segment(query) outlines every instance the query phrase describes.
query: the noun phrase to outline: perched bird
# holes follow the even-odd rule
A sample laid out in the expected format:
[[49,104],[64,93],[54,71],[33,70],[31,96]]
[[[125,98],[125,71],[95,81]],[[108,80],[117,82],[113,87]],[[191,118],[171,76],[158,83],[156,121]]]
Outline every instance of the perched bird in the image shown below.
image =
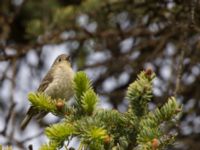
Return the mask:
[[[38,92],[42,92],[49,96],[53,99],[62,99],[69,100],[71,96],[72,98],[73,92],[72,84],[74,73],[71,67],[70,61],[70,57],[69,56],[65,54],[60,54],[56,59],[48,72],[42,81],[37,91]],[[21,129],[24,130],[31,119],[33,117],[34,117],[39,120],[40,119],[44,117],[48,112],[39,110],[37,109],[33,106],[31,106],[28,111],[24,119],[21,124]]]

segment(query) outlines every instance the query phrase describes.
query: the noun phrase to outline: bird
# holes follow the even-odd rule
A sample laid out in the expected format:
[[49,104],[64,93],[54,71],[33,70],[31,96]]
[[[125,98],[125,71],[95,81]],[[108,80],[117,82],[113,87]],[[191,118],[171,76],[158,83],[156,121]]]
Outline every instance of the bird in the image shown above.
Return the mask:
[[[51,97],[51,99],[63,99],[67,101],[73,96],[73,88],[72,84],[74,75],[74,72],[71,66],[70,60],[70,56],[67,54],[62,54],[57,57],[49,70],[46,75],[41,82],[37,90],[37,92],[42,92],[47,95]],[[21,130],[24,130],[32,118],[34,117],[38,120],[42,119],[46,114],[48,114],[49,113],[44,110],[39,110],[33,106],[30,106],[30,107],[27,112],[25,117],[21,123],[21,127],[20,125]]]

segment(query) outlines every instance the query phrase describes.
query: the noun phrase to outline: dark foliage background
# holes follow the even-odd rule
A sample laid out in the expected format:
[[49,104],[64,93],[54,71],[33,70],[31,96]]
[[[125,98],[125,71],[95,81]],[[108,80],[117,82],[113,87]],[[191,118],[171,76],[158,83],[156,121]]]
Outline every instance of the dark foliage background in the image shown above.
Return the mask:
[[44,141],[42,134],[42,128],[51,120],[53,123],[59,119],[50,117],[42,121],[39,125],[33,122],[31,127],[24,133],[20,133],[19,128],[19,124],[27,109],[29,103],[26,99],[27,92],[36,90],[43,76],[50,66],[54,58],[60,53],[70,53],[74,70],[85,70],[92,80],[95,89],[102,99],[102,105],[106,107],[118,109],[122,111],[126,110],[127,103],[124,99],[125,91],[128,85],[135,79],[137,74],[145,68],[152,67],[157,74],[157,78],[154,83],[154,95],[153,103],[150,104],[150,109],[154,108],[155,104],[160,105],[165,102],[166,98],[171,95],[176,95],[179,101],[184,104],[184,110],[179,127],[179,133],[177,142],[171,149],[191,150],[199,149],[200,131],[200,96],[199,91],[200,75],[200,14],[200,0],[98,0],[29,0],[0,0],[0,117],[0,143],[4,145],[12,145],[19,149],[24,149],[28,144],[40,145],[40,141]]

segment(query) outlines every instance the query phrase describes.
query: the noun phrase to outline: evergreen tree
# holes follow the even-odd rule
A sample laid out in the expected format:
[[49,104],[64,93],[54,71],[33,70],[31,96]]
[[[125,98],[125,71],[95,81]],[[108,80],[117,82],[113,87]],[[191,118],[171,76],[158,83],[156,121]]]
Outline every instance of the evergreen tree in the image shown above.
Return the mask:
[[155,150],[162,149],[173,143],[177,132],[171,132],[170,129],[176,125],[178,117],[181,111],[181,105],[179,105],[174,97],[170,97],[166,103],[161,107],[157,108],[153,111],[149,111],[148,104],[152,99],[152,83],[155,75],[149,68],[145,71],[142,71],[134,82],[130,84],[127,90],[126,98],[129,102],[129,107],[127,112],[122,113],[116,110],[107,110],[97,107],[99,99],[98,95],[94,91],[90,80],[84,72],[77,72],[74,78],[74,96],[75,102],[73,106],[69,106],[63,99],[53,100],[42,93],[30,93],[28,97],[33,106],[52,113],[57,116],[63,117],[62,121],[45,128],[45,135],[49,138],[49,142],[41,146],[39,150],[56,150],[61,148],[64,146],[69,150],[68,143],[76,136],[79,140],[79,150],[86,149],[97,150],[104,149],[121,150],[125,149],[146,150]]

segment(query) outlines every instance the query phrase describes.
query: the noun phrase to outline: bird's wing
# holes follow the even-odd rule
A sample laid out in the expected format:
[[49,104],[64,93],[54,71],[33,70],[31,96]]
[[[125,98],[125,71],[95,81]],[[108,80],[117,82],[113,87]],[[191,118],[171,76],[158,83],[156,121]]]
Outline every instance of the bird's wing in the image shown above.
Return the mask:
[[[37,116],[37,119],[40,119],[46,115],[48,113],[45,111],[40,111],[36,108],[33,106],[31,106],[28,111],[25,118],[24,119],[21,124],[21,129],[24,130],[31,119],[32,117]],[[47,74],[43,79],[37,91],[40,92],[44,92],[45,90],[48,86],[53,80],[53,76],[52,73],[54,73],[50,70]]]
[[52,71],[50,70],[43,79],[38,89],[36,90],[39,92],[44,92],[45,90],[48,86],[53,80],[53,78]]

